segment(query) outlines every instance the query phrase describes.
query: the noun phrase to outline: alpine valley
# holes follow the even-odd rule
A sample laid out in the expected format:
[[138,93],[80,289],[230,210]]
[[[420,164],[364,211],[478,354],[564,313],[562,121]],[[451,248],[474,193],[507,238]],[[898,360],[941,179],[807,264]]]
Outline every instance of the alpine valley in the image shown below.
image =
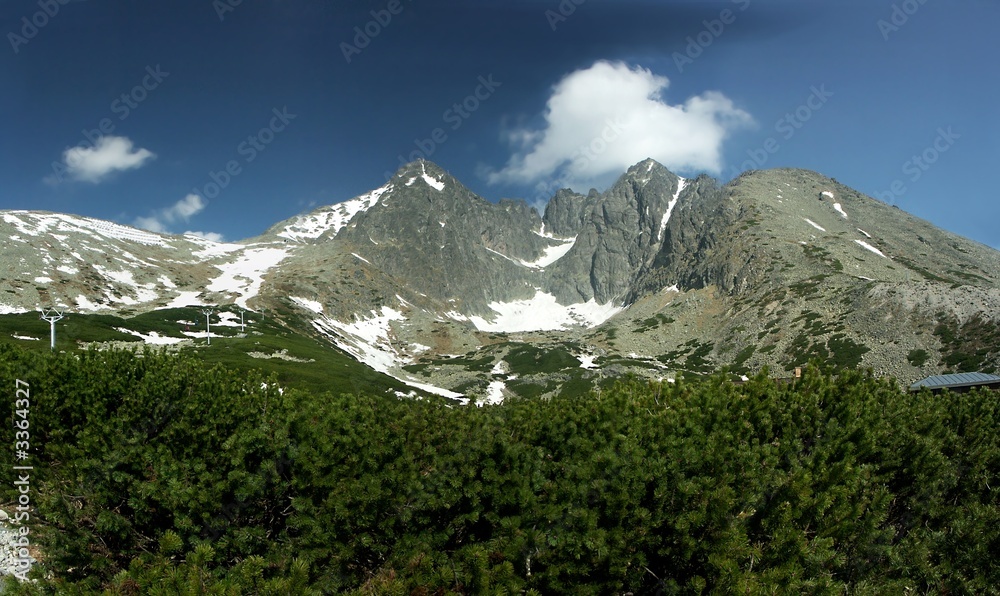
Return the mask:
[[[305,378],[339,391],[335,375],[364,380],[365,387],[406,395],[436,394],[462,401],[497,403],[512,395],[532,397],[584,390],[627,374],[664,380],[727,369],[733,376],[750,375],[767,366],[772,376],[787,376],[814,358],[835,368],[867,368],[905,383],[943,371],[997,371],[1000,365],[1000,252],[946,231],[811,171],[786,169],[747,172],[725,186],[707,176],[684,180],[653,160],[633,165],[606,193],[558,191],[541,214],[521,200],[486,201],[430,161],[417,161],[402,168],[384,185],[364,195],[278,223],[257,238],[221,244],[193,236],[162,235],[80,216],[28,211],[0,211],[0,341],[47,349],[49,324],[38,320],[37,310],[57,307],[68,315],[57,326],[60,350],[122,342],[194,350],[221,362],[226,351],[251,362],[285,362],[283,383]],[[215,306],[209,346],[202,310]],[[240,310],[248,311],[249,327],[240,326]]]

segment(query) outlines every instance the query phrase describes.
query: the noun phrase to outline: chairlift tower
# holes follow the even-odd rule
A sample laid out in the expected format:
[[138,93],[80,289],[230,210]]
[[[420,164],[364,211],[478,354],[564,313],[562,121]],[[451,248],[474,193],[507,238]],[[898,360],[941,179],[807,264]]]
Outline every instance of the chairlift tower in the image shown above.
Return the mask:
[[211,342],[210,325],[210,318],[214,311],[214,309],[210,307],[202,310],[202,312],[206,317],[206,331],[207,343],[209,346]]
[[55,350],[56,336],[56,331],[55,324],[65,316],[62,312],[55,309],[46,309],[42,311],[40,319],[48,321],[50,324],[50,348],[53,352]]

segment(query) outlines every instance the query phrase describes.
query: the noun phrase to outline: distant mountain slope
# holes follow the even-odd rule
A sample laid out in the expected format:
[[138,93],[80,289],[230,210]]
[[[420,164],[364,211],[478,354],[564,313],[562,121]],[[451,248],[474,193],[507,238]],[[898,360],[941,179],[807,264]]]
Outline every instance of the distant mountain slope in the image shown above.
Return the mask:
[[16,312],[43,307],[59,307],[85,312],[110,311],[142,312],[153,308],[208,303],[236,303],[243,305],[257,293],[264,275],[288,254],[287,248],[274,243],[216,243],[193,235],[177,236],[151,233],[126,226],[79,216],[30,211],[1,211],[0,217],[0,311]]
[[[378,371],[452,395],[464,392],[483,399],[501,399],[519,385],[521,394],[554,391],[566,383],[594,383],[604,375],[631,372],[660,379],[727,366],[740,375],[770,365],[779,375],[815,357],[839,366],[868,366],[908,381],[925,374],[973,367],[994,371],[1000,363],[1000,253],[943,230],[811,171],[787,169],[748,172],[725,186],[706,176],[685,180],[650,159],[631,167],[609,190],[582,195],[559,190],[541,215],[522,201],[487,202],[430,161],[407,164],[383,186],[361,196],[277,223],[260,237],[222,245],[196,237],[159,235],[89,218],[38,212],[0,212],[0,314],[56,306],[76,311],[137,313],[165,307],[233,303],[276,313],[292,329],[329,342]],[[511,366],[531,352],[535,366]],[[566,355],[545,361],[544,353]]]

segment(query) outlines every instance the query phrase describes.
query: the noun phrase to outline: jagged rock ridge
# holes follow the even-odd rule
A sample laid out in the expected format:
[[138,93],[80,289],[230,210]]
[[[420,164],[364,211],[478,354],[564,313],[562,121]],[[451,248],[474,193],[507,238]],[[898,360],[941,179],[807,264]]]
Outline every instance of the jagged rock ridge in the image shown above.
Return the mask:
[[[813,356],[846,365],[862,365],[906,378],[947,369],[960,359],[953,339],[971,324],[995,325],[1000,299],[1000,252],[944,231],[811,171],[786,169],[750,172],[724,186],[706,176],[684,180],[653,160],[634,165],[606,192],[581,195],[565,189],[556,193],[542,215],[521,200],[486,201],[430,161],[406,165],[383,186],[362,196],[278,223],[260,237],[222,245],[199,238],[160,235],[86,218],[37,212],[0,212],[0,240],[3,244],[0,313],[57,305],[80,312],[140,311],[180,304],[237,304],[279,312],[300,332],[320,335],[377,369],[410,377],[417,364],[450,354],[495,350],[497,371],[506,357],[504,333],[534,345],[571,345],[587,371],[596,360],[657,378],[729,364],[748,372],[765,365],[788,369]],[[986,345],[974,362],[996,368],[1000,349]]]

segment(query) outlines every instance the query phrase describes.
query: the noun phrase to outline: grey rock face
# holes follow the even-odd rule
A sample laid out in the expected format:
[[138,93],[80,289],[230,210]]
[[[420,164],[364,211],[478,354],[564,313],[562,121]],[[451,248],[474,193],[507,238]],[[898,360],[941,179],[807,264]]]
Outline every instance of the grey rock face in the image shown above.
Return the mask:
[[385,274],[403,281],[407,287],[442,302],[459,301],[468,313],[486,312],[489,301],[505,301],[521,297],[538,281],[538,271],[519,263],[536,261],[549,242],[534,232],[541,229],[541,217],[521,200],[492,203],[474,194],[430,162],[417,162],[400,171],[390,182],[391,187],[380,199],[378,205],[361,214],[330,243],[329,250],[356,252]]
[[[950,233],[811,171],[788,169],[749,172],[723,186],[707,175],[685,181],[651,159],[632,166],[608,191],[580,194],[561,189],[550,201],[543,216],[521,200],[485,201],[430,161],[409,163],[377,191],[279,223],[258,238],[222,246],[197,238],[151,234],[107,222],[45,213],[0,212],[0,313],[50,306],[133,313],[189,300],[222,305],[238,300],[282,312],[294,312],[293,298],[323,307],[316,314],[340,322],[369,320],[388,309],[401,313],[385,331],[380,347],[402,353],[408,345],[428,346],[429,353],[454,354],[500,340],[476,329],[468,317],[493,317],[495,306],[551,293],[561,306],[593,302],[627,309],[595,330],[575,329],[566,334],[607,354],[645,354],[645,369],[685,365],[685,349],[701,369],[741,355],[746,366],[798,366],[809,354],[862,363],[879,371],[913,375],[941,371],[944,348],[934,332],[940,321],[997,321],[1000,252]],[[909,366],[907,356],[913,350],[934,354],[929,364]],[[269,263],[247,274],[247,263]]]

